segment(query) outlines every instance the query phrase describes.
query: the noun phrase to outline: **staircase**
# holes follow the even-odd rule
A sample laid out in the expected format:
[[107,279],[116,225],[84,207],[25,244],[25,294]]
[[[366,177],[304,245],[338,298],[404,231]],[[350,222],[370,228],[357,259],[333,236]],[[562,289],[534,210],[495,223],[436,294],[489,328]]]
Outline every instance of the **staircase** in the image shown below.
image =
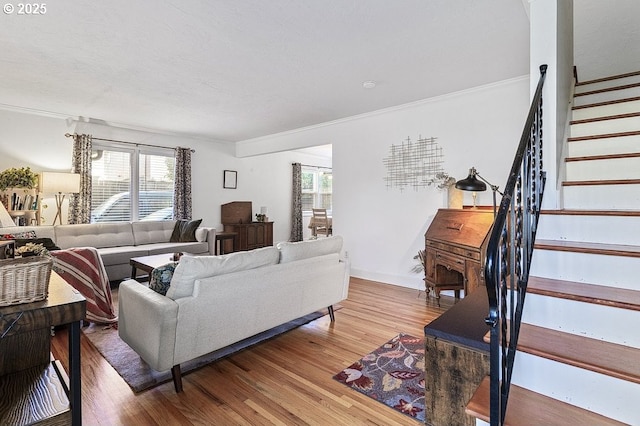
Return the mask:
[[[640,424],[640,72],[584,82],[576,85],[570,135],[565,150],[566,177],[561,190],[564,210],[542,211],[533,257],[505,424],[510,425],[577,425]],[[478,419],[477,424],[488,422],[489,384],[485,380],[469,403],[466,411]],[[548,186],[545,197],[553,195],[553,188]]]

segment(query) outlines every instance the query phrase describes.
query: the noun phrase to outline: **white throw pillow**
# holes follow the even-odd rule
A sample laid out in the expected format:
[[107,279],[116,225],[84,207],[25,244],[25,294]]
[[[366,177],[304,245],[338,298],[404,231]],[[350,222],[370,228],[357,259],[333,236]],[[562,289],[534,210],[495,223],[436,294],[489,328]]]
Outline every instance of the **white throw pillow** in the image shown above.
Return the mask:
[[318,256],[334,253],[340,253],[343,245],[343,240],[341,236],[332,236],[330,237],[298,242],[286,242],[278,243],[277,247],[280,251],[280,263],[285,263],[308,258]]
[[174,300],[183,297],[191,296],[193,293],[194,284],[196,280],[228,273],[251,269],[278,263],[279,257],[279,251],[274,247],[267,247],[249,251],[237,252],[219,256],[182,256],[174,272],[169,289],[166,296]]

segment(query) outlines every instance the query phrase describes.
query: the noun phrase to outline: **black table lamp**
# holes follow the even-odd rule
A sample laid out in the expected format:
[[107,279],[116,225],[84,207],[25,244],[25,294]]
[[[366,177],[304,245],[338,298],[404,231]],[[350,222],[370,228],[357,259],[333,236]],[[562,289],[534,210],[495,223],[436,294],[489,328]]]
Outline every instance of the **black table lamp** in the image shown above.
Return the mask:
[[501,196],[503,193],[499,191],[498,186],[494,185],[489,182],[479,174],[473,166],[469,171],[469,174],[467,178],[457,181],[455,185],[456,188],[461,190],[478,192],[481,191],[485,191],[487,188],[487,184],[490,186],[493,192],[493,204],[494,218],[497,213],[497,208],[496,193],[500,193]]

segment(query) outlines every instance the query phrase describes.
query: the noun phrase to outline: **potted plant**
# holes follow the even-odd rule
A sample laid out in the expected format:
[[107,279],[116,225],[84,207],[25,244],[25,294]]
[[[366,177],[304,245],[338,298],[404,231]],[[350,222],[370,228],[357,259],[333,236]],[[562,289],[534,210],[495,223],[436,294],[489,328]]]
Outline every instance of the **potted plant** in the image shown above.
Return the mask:
[[0,172],[0,202],[4,205],[7,210],[9,210],[9,199],[14,191],[13,188],[20,188],[26,191],[34,188],[37,184],[38,174],[34,172],[28,167],[23,167],[21,168],[10,168]]
[[35,172],[31,171],[30,167],[23,167],[21,168],[10,168],[0,172],[0,191],[4,191],[10,188],[22,188],[31,189],[36,186],[38,176]]

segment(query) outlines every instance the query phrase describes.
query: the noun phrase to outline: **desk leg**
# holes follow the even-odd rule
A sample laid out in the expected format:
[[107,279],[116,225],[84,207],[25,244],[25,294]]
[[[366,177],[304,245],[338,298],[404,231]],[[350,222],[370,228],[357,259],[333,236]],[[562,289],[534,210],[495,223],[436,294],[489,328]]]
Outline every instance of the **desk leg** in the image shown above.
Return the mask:
[[81,349],[80,338],[80,329],[81,321],[77,321],[69,324],[69,358],[70,386],[69,393],[72,416],[72,426],[79,426],[82,424],[81,403],[81,364],[80,353]]

